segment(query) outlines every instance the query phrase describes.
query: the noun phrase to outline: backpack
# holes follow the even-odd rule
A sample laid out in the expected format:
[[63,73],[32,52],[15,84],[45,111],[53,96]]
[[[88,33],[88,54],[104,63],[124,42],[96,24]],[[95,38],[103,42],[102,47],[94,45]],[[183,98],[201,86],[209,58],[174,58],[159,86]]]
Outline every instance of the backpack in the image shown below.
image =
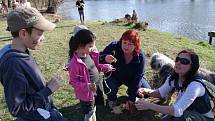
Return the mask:
[[206,80],[201,80],[203,81],[197,80],[194,81],[201,83],[205,88],[205,89],[207,92],[211,100],[212,112],[215,116],[215,104],[214,106],[215,102],[215,85],[214,85],[210,82]]

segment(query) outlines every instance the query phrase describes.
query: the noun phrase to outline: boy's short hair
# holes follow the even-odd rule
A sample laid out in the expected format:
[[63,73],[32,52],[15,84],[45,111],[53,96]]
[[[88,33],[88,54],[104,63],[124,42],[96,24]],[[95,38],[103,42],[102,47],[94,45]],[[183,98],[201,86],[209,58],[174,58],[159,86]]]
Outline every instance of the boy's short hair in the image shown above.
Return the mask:
[[[19,37],[19,31],[15,31],[17,32],[11,32],[12,37],[14,38]],[[26,28],[26,30],[30,35],[32,33],[33,27],[28,27],[30,28]]]
[[55,28],[55,24],[51,22],[44,17],[42,15],[36,8],[30,7],[19,7],[15,9],[8,14],[7,18],[8,30],[12,32],[16,32],[22,29],[30,28],[32,27],[36,28],[40,30],[47,31],[53,30]]

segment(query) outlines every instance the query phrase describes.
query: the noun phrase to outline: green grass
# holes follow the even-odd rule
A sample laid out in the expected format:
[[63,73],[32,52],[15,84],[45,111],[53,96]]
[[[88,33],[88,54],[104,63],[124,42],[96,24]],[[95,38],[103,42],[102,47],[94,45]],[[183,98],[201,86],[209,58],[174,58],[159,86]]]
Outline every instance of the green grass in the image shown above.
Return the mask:
[[[183,49],[188,48],[193,49],[199,54],[201,63],[201,67],[208,69],[215,72],[215,48],[212,46],[207,44],[207,42],[194,41],[184,37],[178,36],[173,35],[169,33],[160,32],[152,29],[148,29],[147,31],[139,31],[140,35],[142,48],[146,55],[150,55],[155,52],[160,52],[165,54],[169,56],[173,59],[178,52]],[[67,61],[68,55],[68,43],[71,36],[71,33],[75,25],[79,24],[79,21],[62,20],[57,23],[57,27],[54,31],[45,33],[45,39],[37,51],[32,51],[46,79],[50,80],[53,75],[59,74],[64,65]],[[67,74],[65,71],[63,74],[63,86],[53,95],[55,104],[65,116],[71,121],[81,121],[83,116],[80,112],[80,106],[78,102],[74,97],[73,89],[68,85],[68,79]],[[98,49],[101,50],[109,43],[113,40],[118,40],[121,36],[124,31],[130,28],[130,26],[125,26],[125,23],[112,24],[104,22],[98,21],[95,22],[91,21],[92,22],[87,21],[86,26],[96,34],[97,38],[96,44]],[[142,121],[149,121],[147,120],[158,121],[159,114],[155,113],[151,111],[145,111],[125,112],[124,114],[116,115],[111,114],[107,109],[101,106],[98,106],[97,113],[97,117],[98,121],[136,121],[134,120]],[[2,115],[4,121],[8,121],[13,119],[8,112],[7,108],[5,103],[3,89],[0,85],[0,115]],[[6,44],[12,42],[9,40],[11,37],[9,32],[5,31],[6,27],[6,23],[4,20],[0,20],[0,47]],[[149,65],[150,61],[150,57],[147,57],[146,79],[151,80],[153,73]],[[119,96],[125,95],[126,88],[122,86],[119,93]]]

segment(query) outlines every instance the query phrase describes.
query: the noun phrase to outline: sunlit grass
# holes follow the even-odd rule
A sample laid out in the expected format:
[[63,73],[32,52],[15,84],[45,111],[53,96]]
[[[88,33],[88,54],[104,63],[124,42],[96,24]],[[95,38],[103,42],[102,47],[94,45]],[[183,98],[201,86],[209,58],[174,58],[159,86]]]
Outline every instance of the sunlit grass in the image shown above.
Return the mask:
[[[68,58],[68,43],[74,26],[80,23],[77,21],[62,20],[57,23],[57,27],[54,31],[45,33],[45,39],[40,47],[36,51],[32,51],[46,79],[50,80],[52,76],[61,73],[63,73],[63,80],[62,78],[63,85],[54,95],[54,103],[67,118],[71,121],[81,121],[82,119],[80,111],[80,106],[78,102],[75,98],[72,88],[68,85],[68,81],[67,72],[61,72],[62,69],[67,62]],[[215,47],[207,44],[206,42],[192,41],[189,39],[183,37],[177,36],[167,33],[163,33],[156,30],[150,29],[146,31],[139,31],[142,45],[142,49],[144,50],[145,54],[150,55],[155,52],[160,52],[165,54],[169,56],[174,60],[176,53],[185,48],[190,48],[195,50],[200,56],[201,66],[212,71],[215,71]],[[90,22],[86,21],[86,26],[95,33],[97,37],[96,44],[98,49],[101,50],[109,43],[113,40],[118,40],[121,36],[123,32],[129,28],[129,26],[124,26],[124,23],[116,24],[112,24],[100,22]],[[141,112],[140,116],[136,114],[135,115],[128,113],[124,115],[120,115],[116,116],[109,113],[107,114],[105,113],[109,112],[102,108],[103,110],[100,109],[97,116],[99,121],[106,121],[110,120],[115,121],[125,121],[131,120],[136,118],[144,121],[144,115],[148,116],[148,114]],[[2,86],[0,86],[0,113],[2,113],[4,121],[12,120],[12,118],[8,112],[5,104],[3,90]],[[5,31],[6,25],[6,21],[0,21],[0,48],[7,43],[10,43],[10,40],[5,40],[1,37],[10,37],[10,33]],[[146,78],[150,80],[152,77],[152,71],[149,64],[151,59],[148,56],[147,58]],[[119,95],[125,95],[126,87],[122,86],[120,90]]]

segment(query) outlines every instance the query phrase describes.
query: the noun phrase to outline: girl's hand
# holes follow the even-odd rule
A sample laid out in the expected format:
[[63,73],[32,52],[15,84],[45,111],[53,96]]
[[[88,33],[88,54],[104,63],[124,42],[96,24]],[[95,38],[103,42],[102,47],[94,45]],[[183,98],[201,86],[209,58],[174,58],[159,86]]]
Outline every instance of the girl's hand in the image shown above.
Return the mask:
[[98,50],[96,46],[94,46],[91,48],[91,52],[98,52]]
[[108,69],[107,67],[107,72],[111,71],[115,71],[117,69],[113,68],[113,66],[109,64]]
[[135,107],[136,105],[137,110],[146,110],[150,109],[150,103],[146,101],[142,100],[139,100],[135,102]]
[[110,55],[106,55],[105,60],[107,63],[116,63],[117,60],[114,56]]
[[94,83],[89,83],[88,85],[90,90],[94,92],[96,92],[96,84]]

